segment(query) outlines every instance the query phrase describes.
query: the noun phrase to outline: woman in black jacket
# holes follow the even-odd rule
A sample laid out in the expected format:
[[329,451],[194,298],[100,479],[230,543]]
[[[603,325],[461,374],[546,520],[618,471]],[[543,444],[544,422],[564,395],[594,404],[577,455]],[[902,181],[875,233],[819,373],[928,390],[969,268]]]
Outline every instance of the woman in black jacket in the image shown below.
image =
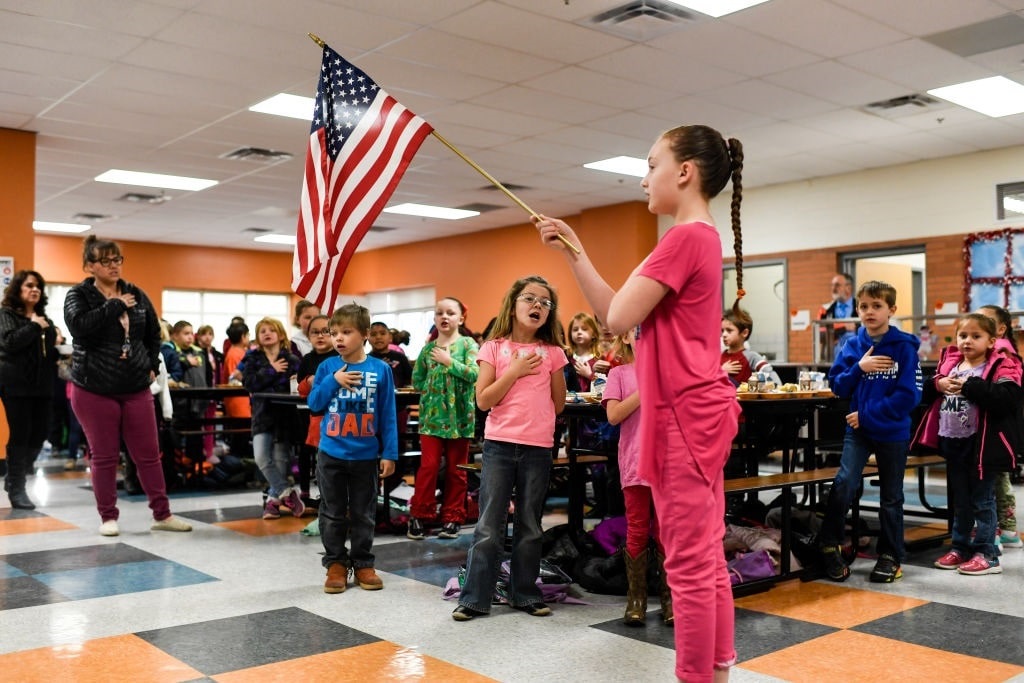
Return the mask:
[[56,332],[51,320],[45,316],[46,295],[44,279],[37,271],[21,270],[14,275],[0,303],[0,394],[6,415],[10,434],[6,449],[7,469],[4,485],[13,508],[31,510],[35,508],[25,489],[27,476],[48,432],[57,357],[55,348]]
[[100,533],[105,536],[119,535],[116,480],[122,439],[136,466],[138,477],[153,513],[152,530],[191,531],[191,525],[171,515],[160,460],[153,398],[149,386],[159,371],[160,337],[158,316],[144,291],[120,278],[124,258],[117,243],[90,236],[84,242],[83,269],[91,275],[69,291],[65,300],[64,317],[73,339],[71,404],[84,430],[92,451],[91,470],[93,490],[101,520]]

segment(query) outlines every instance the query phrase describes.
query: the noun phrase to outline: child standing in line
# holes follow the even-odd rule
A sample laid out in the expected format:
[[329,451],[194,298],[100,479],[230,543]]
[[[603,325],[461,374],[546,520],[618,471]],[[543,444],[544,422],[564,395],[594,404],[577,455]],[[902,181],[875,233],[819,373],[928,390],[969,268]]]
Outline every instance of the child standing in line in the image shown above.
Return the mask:
[[464,305],[452,296],[437,301],[434,314],[435,336],[423,347],[415,364],[412,379],[413,387],[421,393],[419,406],[419,432],[421,459],[415,478],[415,491],[410,503],[411,518],[406,536],[415,540],[422,540],[426,534],[424,523],[435,520],[437,514],[435,489],[442,458],[445,462],[440,538],[456,538],[466,517],[467,472],[457,467],[468,462],[470,440],[475,432],[475,405],[474,386],[479,373],[477,361],[478,346],[471,336],[461,334],[466,314]]
[[[227,381],[234,385],[241,385],[241,372],[237,373],[236,380],[236,371],[249,348],[249,328],[244,322],[238,321],[231,324],[226,331],[228,345],[224,354],[224,374]],[[250,399],[246,396],[232,396],[223,398],[224,413],[228,417],[251,419],[251,406]],[[231,453],[237,457],[251,456],[251,446],[248,434],[240,433],[232,433],[229,439]]]
[[602,401],[610,424],[621,426],[618,448],[618,460],[625,505],[626,529],[626,542],[623,554],[627,570],[628,590],[624,621],[628,625],[644,625],[648,598],[647,573],[649,557],[649,538],[653,536],[658,549],[658,559],[662,580],[660,593],[663,622],[672,625],[674,621],[670,588],[664,574],[664,551],[659,538],[657,517],[653,512],[653,499],[650,486],[638,473],[639,455],[640,400],[632,345],[635,340],[635,330],[630,330],[627,334],[616,336],[613,348],[622,363],[610,370]]
[[[962,316],[956,327],[956,346],[944,350],[927,396],[934,399],[930,410],[918,431],[917,441],[926,446],[938,445],[939,452],[947,460],[948,478],[953,505],[952,549],[933,563],[936,567],[969,575],[997,574],[1002,572],[995,543],[996,531],[995,484],[997,473],[1007,471],[1015,465],[1019,443],[1019,413],[1024,397],[1020,384],[1021,366],[1017,356],[994,351],[997,329],[993,319],[979,313]],[[977,533],[972,537],[976,521]]]
[[[692,683],[727,680],[736,656],[734,641],[734,604],[722,541],[725,530],[724,469],[736,431],[740,409],[732,386],[720,368],[720,326],[722,303],[721,239],[710,210],[710,202],[732,181],[731,211],[738,293],[742,297],[741,205],[743,156],[742,144],[705,125],[686,125],[662,133],[648,153],[648,171],[641,183],[651,213],[672,217],[674,224],[616,292],[600,275],[575,233],[565,222],[540,215],[535,221],[544,243],[563,252],[575,278],[598,318],[619,335],[640,323],[636,364],[642,405],[640,473],[651,486],[667,556],[665,567],[680,619],[675,622],[676,676]],[[569,251],[562,239],[574,245],[580,252]]]
[[[355,303],[342,306],[331,315],[329,327],[334,348],[340,356],[327,358],[317,369],[308,401],[311,411],[324,411],[317,460],[317,480],[320,490],[319,527],[325,552],[322,562],[327,571],[323,592],[333,594],[345,592],[350,567],[359,587],[365,590],[381,590],[384,584],[374,569],[373,545],[378,491],[378,455],[382,456],[379,466],[380,477],[393,473],[398,456],[395,387],[391,368],[381,361],[368,356],[364,349],[370,326],[369,310]],[[344,545],[350,534],[351,551]]]
[[[317,315],[310,320],[307,329],[307,334],[313,349],[301,359],[297,373],[297,392],[299,396],[307,398],[312,389],[313,379],[318,368],[325,360],[338,355],[334,348],[329,326],[329,317],[322,315]],[[319,448],[320,434],[323,411],[310,411],[307,432],[303,446],[300,452],[299,464],[300,478],[300,491],[305,503],[309,499],[309,479],[307,475],[311,470],[312,459]]]
[[572,368],[576,375],[576,379],[581,392],[588,392],[596,375],[594,364],[601,360],[599,346],[600,331],[594,318],[584,312],[579,312],[572,319],[570,324],[568,349],[571,354]]
[[901,563],[904,555],[903,486],[911,424],[911,416],[921,397],[921,372],[917,352],[920,341],[917,337],[889,325],[889,318],[896,313],[896,291],[890,284],[869,280],[858,289],[856,299],[862,326],[843,346],[829,372],[830,384],[838,397],[849,399],[851,412],[846,416],[847,427],[839,470],[829,494],[819,539],[828,579],[843,582],[850,576],[850,569],[841,553],[847,511],[861,484],[864,467],[870,454],[875,453],[880,484],[880,531],[877,545],[878,559],[868,579],[876,583],[891,583],[902,577]]
[[567,362],[556,314],[558,296],[544,278],[531,275],[515,282],[504,298],[501,310],[478,356],[479,374],[476,385],[476,401],[481,410],[490,410],[486,423],[481,472],[480,513],[467,559],[466,576],[458,604],[451,616],[458,622],[489,614],[504,546],[508,508],[515,489],[516,499],[512,555],[510,565],[509,606],[535,616],[551,615],[536,584],[540,566],[542,543],[541,519],[549,481],[555,417],[564,407],[566,392],[563,368]]
[[410,385],[412,380],[412,367],[408,358],[402,351],[391,349],[392,335],[386,324],[380,321],[371,323],[369,337],[370,349],[369,356],[377,358],[388,364],[392,369],[396,387],[405,387]]
[[[252,421],[251,426],[253,449],[255,460],[269,487],[263,515],[263,520],[280,519],[282,506],[289,508],[294,516],[299,517],[303,514],[305,507],[298,490],[289,485],[288,478],[291,467],[291,415],[265,398],[251,396]],[[250,393],[271,393],[290,394],[290,378],[297,373],[300,360],[288,350],[288,341],[283,324],[277,319],[266,317],[256,324],[257,349],[246,354],[243,359],[243,384]]]
[[721,353],[722,368],[734,385],[746,382],[753,373],[764,373],[779,387],[782,382],[766,358],[753,350],[745,348],[745,344],[749,339],[754,324],[747,310],[741,309],[737,312],[727,311],[723,316],[721,326],[722,342],[726,349]]
[[[1011,481],[1011,472],[999,472],[997,476],[995,487],[997,522],[997,543],[1004,548],[1024,548],[1024,542],[1019,535],[1015,513],[1016,500]],[[1007,353],[1011,353],[1019,358],[1019,354],[1016,345],[1012,320],[1008,311],[1004,308],[994,305],[986,305],[979,308],[978,312],[994,320],[997,330],[996,351],[1003,350]]]

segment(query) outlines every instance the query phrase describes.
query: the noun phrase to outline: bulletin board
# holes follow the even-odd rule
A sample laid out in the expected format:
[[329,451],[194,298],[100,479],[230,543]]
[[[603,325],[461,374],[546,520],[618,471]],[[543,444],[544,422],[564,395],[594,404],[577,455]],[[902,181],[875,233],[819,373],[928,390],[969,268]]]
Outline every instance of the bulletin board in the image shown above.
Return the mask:
[[997,305],[1010,310],[1024,310],[1024,228],[1008,228],[1002,230],[972,234],[965,237],[963,250],[964,264],[964,284],[965,310],[972,310],[985,305]]

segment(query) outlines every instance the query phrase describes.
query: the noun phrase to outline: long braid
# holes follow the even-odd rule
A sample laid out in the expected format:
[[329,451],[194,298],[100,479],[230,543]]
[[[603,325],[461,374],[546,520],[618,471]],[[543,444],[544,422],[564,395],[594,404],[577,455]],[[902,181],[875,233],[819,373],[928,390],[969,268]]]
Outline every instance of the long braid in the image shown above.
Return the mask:
[[742,172],[744,158],[742,144],[736,138],[728,138],[727,145],[731,159],[731,176],[733,188],[731,207],[731,220],[734,237],[734,244],[737,296],[732,309],[738,316],[741,311],[739,304],[745,293],[742,283],[743,256],[742,251],[742,237],[740,215],[740,207],[742,199]]

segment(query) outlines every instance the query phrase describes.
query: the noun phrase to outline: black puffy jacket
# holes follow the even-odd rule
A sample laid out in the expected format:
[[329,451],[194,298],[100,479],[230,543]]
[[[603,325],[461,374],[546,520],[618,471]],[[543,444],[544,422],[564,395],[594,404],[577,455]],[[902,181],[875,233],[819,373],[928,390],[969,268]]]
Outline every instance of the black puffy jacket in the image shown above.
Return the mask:
[[[130,309],[119,299],[108,299],[96,288],[94,278],[89,278],[70,289],[65,299],[64,318],[74,342],[71,375],[73,383],[91,392],[104,395],[134,393],[148,388],[151,382],[151,372],[159,374],[159,351],[160,341],[159,322],[156,312],[146,294],[136,286],[123,280],[118,280],[118,292],[134,294],[136,305]],[[127,309],[129,318],[129,348],[126,358],[121,358],[126,335],[119,318]]]
[[0,392],[6,397],[49,397],[53,395],[55,371],[58,355],[55,349],[56,331],[49,319],[50,326],[45,329],[25,316],[9,308],[0,308]]

